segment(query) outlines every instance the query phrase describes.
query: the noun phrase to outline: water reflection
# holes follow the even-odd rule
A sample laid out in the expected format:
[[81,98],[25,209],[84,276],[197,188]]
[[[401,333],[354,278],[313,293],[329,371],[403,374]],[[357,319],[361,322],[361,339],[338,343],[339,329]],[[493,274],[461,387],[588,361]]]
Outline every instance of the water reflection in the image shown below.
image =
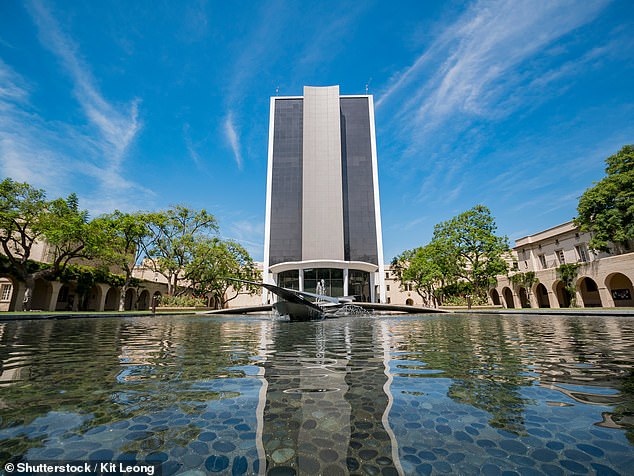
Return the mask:
[[268,382],[267,400],[264,416],[263,442],[269,470],[289,474],[296,470],[308,474],[342,474],[359,470],[369,474],[397,474],[398,462],[392,459],[394,439],[389,427],[384,424],[384,415],[388,406],[388,398],[384,390],[387,379],[382,355],[375,346],[382,340],[374,334],[381,329],[372,325],[368,334],[368,322],[361,320],[329,321],[312,324],[313,333],[309,334],[293,324],[281,323],[277,328],[276,358],[265,363],[265,375]]
[[633,402],[634,319],[500,316],[455,317],[353,318],[307,323],[292,323],[253,318],[170,317],[8,322],[0,325],[0,462],[26,460],[130,460],[162,462],[164,475],[192,470],[236,474],[367,474],[494,473],[506,470],[536,474],[603,472],[625,473],[634,461],[632,424]]

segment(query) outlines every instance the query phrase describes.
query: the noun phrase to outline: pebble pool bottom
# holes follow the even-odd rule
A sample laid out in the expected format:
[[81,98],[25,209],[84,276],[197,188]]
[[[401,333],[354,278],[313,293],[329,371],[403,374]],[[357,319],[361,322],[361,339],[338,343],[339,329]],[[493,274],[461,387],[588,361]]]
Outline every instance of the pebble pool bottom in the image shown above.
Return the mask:
[[634,474],[634,317],[459,315],[350,317],[317,322],[293,323],[265,316],[172,316],[10,321],[0,323],[0,474],[7,463],[50,461],[104,461],[160,464],[162,475],[183,474],[358,475],[463,474],[503,475]]

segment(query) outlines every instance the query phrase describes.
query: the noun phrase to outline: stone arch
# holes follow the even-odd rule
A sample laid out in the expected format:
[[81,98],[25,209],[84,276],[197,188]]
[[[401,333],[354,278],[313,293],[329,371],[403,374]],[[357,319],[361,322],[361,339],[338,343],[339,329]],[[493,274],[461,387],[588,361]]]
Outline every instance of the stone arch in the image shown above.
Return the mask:
[[60,311],[70,311],[77,310],[79,303],[75,301],[80,297],[77,296],[75,284],[71,283],[64,283],[60,288],[57,295],[57,299],[55,305],[55,310]]
[[143,289],[139,295],[137,302],[137,309],[140,310],[148,310],[150,305],[150,297],[149,292],[147,289]]
[[407,299],[406,300],[406,306],[413,306],[414,304],[414,303],[413,299],[409,298]]
[[119,309],[119,302],[120,290],[117,288],[111,287],[106,294],[106,298],[104,306],[104,310],[110,311]]
[[493,304],[494,305],[501,305],[500,295],[499,295],[498,291],[494,288],[490,290],[490,297]]
[[124,306],[124,310],[128,311],[130,310],[134,310],[134,307],[136,299],[136,290],[133,288],[128,288],[126,291],[125,295]]
[[31,310],[44,310],[48,312],[52,297],[53,289],[52,285],[50,281],[43,279],[39,278],[35,280],[32,297],[31,304]]
[[535,287],[534,294],[536,298],[538,306],[541,308],[550,308],[550,302],[547,289],[542,283],[538,283]]
[[520,299],[520,304],[522,308],[531,308],[530,303],[527,291],[524,287],[520,287],[518,291],[519,301]]
[[96,285],[91,288],[91,289],[87,294],[85,298],[84,305],[84,310],[89,311],[98,311],[101,302],[102,296],[102,290],[100,286]]
[[560,280],[558,280],[553,283],[553,291],[558,301],[560,308],[569,308],[571,303],[571,297],[569,292],[565,288],[565,284]]
[[506,308],[515,308],[515,302],[514,304],[513,294],[510,288],[508,287],[504,287],[502,291],[502,295],[503,295]]
[[614,307],[634,307],[634,289],[631,281],[629,277],[621,273],[614,273],[606,276],[605,284],[612,299]]
[[577,282],[577,289],[584,307],[601,307],[602,304],[597,283],[592,279],[588,277],[581,277]]

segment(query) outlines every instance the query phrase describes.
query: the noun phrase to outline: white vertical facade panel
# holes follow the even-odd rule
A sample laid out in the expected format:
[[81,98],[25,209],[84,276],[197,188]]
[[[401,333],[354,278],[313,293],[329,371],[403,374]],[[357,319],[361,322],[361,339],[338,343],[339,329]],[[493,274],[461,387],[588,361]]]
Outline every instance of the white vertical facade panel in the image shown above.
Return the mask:
[[338,85],[329,87],[304,87],[303,127],[303,171],[302,260],[344,260],[343,206],[339,90]]

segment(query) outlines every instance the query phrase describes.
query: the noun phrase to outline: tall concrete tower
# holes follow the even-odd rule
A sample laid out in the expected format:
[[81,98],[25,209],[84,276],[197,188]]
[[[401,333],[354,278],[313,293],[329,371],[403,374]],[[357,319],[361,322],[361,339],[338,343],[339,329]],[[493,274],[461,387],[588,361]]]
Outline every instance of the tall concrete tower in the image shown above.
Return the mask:
[[264,281],[285,287],[310,292],[322,291],[331,296],[355,296],[358,301],[385,302],[384,272],[373,100],[371,95],[340,96],[338,86],[324,87],[304,87],[303,97],[271,97],[267,184],[264,262]]

